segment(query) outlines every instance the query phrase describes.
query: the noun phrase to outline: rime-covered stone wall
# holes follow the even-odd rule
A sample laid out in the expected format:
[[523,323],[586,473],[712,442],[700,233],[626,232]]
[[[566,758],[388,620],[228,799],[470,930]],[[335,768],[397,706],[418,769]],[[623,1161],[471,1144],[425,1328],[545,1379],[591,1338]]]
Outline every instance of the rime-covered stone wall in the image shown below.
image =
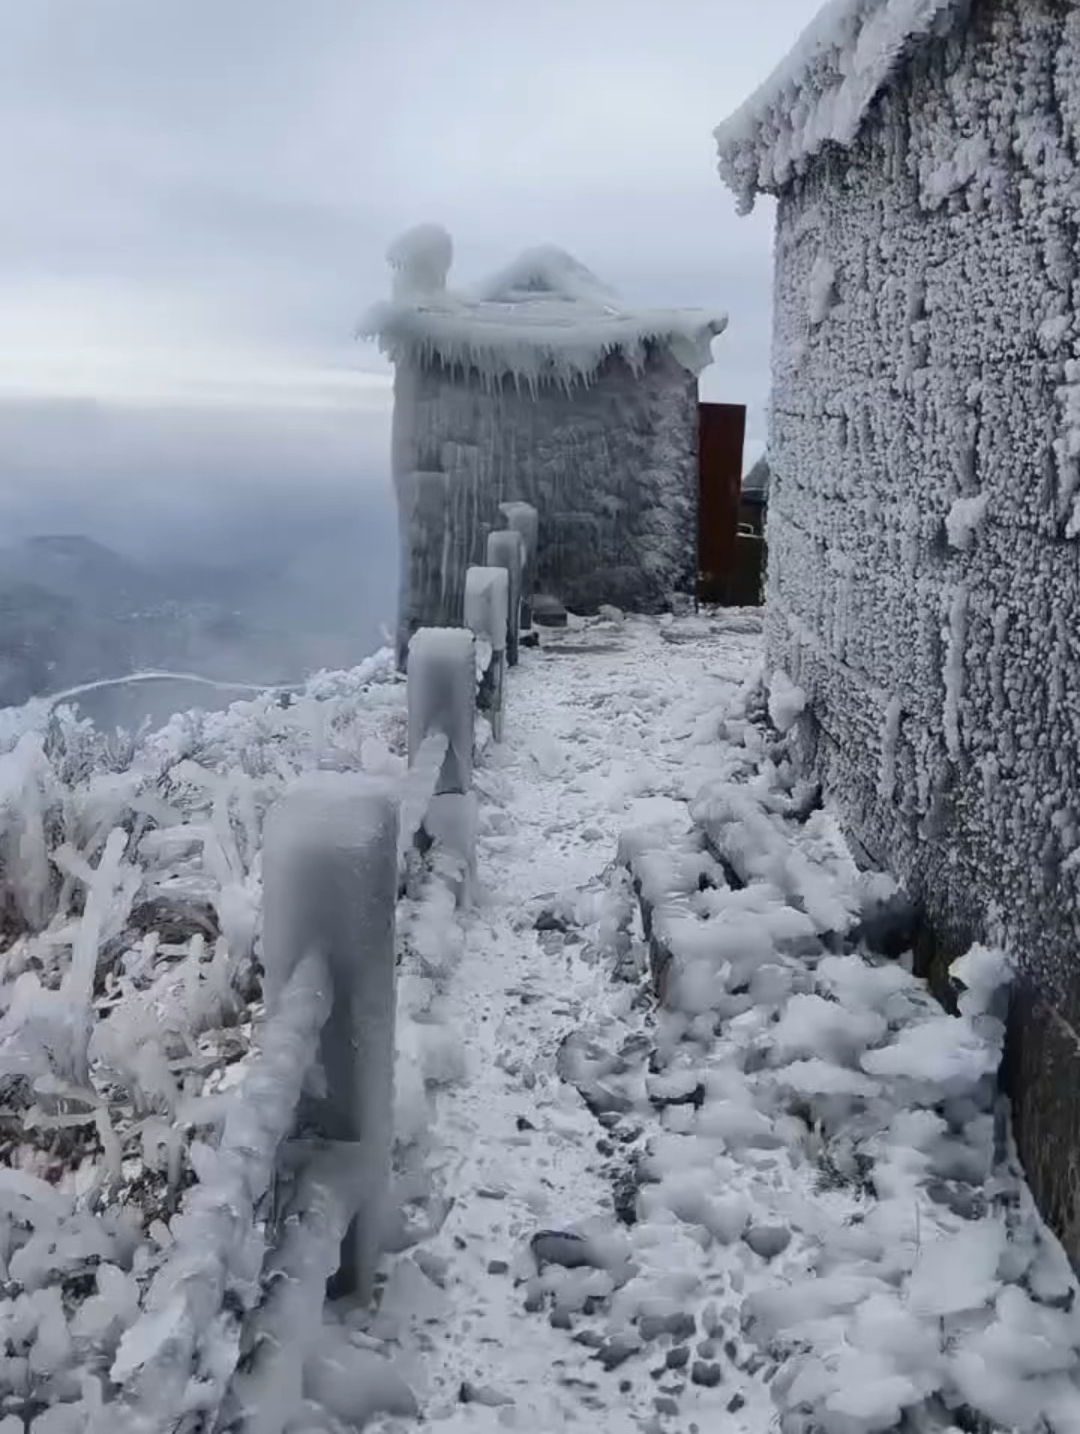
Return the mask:
[[500,524],[498,504],[512,499],[532,503],[539,512],[537,589],[560,598],[571,610],[589,614],[604,602],[644,612],[663,610],[674,592],[692,592],[696,549],[697,453],[697,379],[663,345],[652,345],[638,374],[618,355],[604,360],[590,381],[569,386],[516,384],[512,377],[484,380],[477,371],[431,363],[399,363],[396,376],[392,463],[401,519],[402,628],[407,632],[430,617],[431,604],[445,603],[446,614],[460,613],[465,570],[470,563],[483,563],[486,532]]
[[1015,1008],[1012,1075],[1019,1136],[1033,1184],[1075,1261],[1080,1254],[1080,743],[1080,7],[1057,0],[981,0],[952,34],[919,47],[873,105],[851,150],[828,147],[780,195],[777,230],[768,633],[771,659],[807,688],[812,706],[802,740],[858,839],[920,894],[946,937],[999,936],[1022,964],[1024,976]]

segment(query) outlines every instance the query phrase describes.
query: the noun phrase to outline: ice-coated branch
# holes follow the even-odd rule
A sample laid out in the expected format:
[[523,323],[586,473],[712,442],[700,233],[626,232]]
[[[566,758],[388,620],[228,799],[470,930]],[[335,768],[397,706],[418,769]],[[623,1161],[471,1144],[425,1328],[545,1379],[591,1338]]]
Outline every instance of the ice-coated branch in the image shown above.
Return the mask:
[[509,574],[503,567],[471,567],[466,571],[464,614],[465,625],[474,634],[479,650],[486,646],[491,654],[480,676],[477,705],[489,716],[495,741],[502,741],[504,709],[503,701],[509,606]]
[[521,533],[513,529],[491,531],[487,538],[487,566],[504,568],[508,572],[509,600],[506,649],[508,666],[516,666],[518,662],[522,584],[525,550],[525,543]]
[[425,628],[415,633],[409,645],[408,694],[409,761],[414,762],[426,737],[435,732],[444,732],[449,744],[435,793],[467,793],[471,788],[475,715],[475,640],[472,632],[462,628]]
[[500,511],[503,515],[508,529],[520,533],[524,546],[520,624],[522,631],[532,627],[532,598],[534,589],[539,529],[539,517],[535,506],[521,501],[511,501],[500,504]]
[[378,1251],[379,1221],[390,1164],[395,1016],[395,925],[398,872],[398,802],[396,790],[380,778],[322,771],[297,781],[270,813],[265,836],[263,954],[267,1011],[279,1011],[293,966],[301,952],[316,951],[325,959],[333,980],[334,1002],[319,1045],[325,1091],[305,1102],[304,1119],[326,1140],[356,1144],[364,1177],[353,1190],[355,1218],[342,1250],[340,1288],[370,1299]]

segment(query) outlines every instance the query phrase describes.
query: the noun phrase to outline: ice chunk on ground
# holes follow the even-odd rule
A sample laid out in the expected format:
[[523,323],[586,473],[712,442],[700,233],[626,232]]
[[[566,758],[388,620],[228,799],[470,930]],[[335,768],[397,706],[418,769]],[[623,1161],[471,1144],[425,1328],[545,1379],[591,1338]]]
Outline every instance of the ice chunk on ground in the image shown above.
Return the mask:
[[776,670],[773,674],[769,689],[768,708],[770,718],[773,724],[781,734],[786,734],[806,708],[807,698],[804,689],[795,685],[787,674],[781,670]]
[[907,1292],[911,1308],[921,1314],[939,1318],[982,1308],[994,1299],[1000,1286],[997,1271],[1005,1247],[1006,1233],[1004,1224],[995,1218],[969,1224],[951,1237],[934,1241],[924,1246],[913,1269]]
[[902,1029],[892,1043],[879,1049],[869,1051],[860,1059],[863,1070],[872,1075],[887,1078],[901,1077],[932,1086],[947,1094],[966,1094],[984,1078],[996,1074],[1001,1060],[1001,1042],[991,1043],[978,1033],[966,1017],[952,1017],[942,1014]]
[[1012,980],[1013,970],[1008,956],[1002,951],[977,944],[951,964],[950,976],[963,987],[958,1003],[961,1014],[970,1018],[986,1014],[1001,1015],[999,996]]
[[817,1057],[839,1064],[849,1063],[884,1036],[888,1027],[884,1017],[870,1011],[853,1011],[815,994],[795,994],[789,1000],[771,1035],[773,1048],[779,1063],[785,1063],[797,1057]]

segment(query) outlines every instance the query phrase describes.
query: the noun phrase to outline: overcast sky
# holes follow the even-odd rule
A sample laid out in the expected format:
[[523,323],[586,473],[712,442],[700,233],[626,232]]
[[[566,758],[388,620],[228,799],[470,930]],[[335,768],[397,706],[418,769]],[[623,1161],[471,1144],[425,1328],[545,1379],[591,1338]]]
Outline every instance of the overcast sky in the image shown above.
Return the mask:
[[751,439],[761,444],[768,372],[771,207],[741,221],[716,174],[710,130],[765,77],[818,7],[817,0],[437,0],[0,0],[0,521],[10,531],[95,526],[125,538],[156,518],[187,532],[219,510],[231,516],[337,502],[360,487],[385,496],[390,396],[388,371],[376,352],[350,340],[359,313],[388,290],[384,250],[399,230],[423,220],[444,223],[456,242],[451,284],[467,284],[537,242],[562,245],[634,300],[727,308],[732,323],[703,382],[703,396],[749,403]]

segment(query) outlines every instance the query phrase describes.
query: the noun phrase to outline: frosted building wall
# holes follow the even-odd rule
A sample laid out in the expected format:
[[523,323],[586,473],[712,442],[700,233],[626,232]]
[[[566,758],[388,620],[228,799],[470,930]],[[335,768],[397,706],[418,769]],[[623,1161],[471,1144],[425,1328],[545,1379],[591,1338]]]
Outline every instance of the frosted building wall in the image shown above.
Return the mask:
[[[768,600],[768,659],[807,687],[811,708],[800,738],[857,840],[921,896],[944,944],[999,938],[1023,966],[1013,1008],[1011,1074],[1020,1147],[1037,1194],[1074,1260],[1080,1259],[1080,340],[1080,169],[1080,8],[1053,0],[989,0],[922,7],[921,33],[899,33],[901,5],[855,0],[829,34],[804,42],[805,73],[793,65],[717,132],[723,173],[747,206],[761,189],[777,193]],[[859,27],[877,24],[876,48]]]
[[[592,613],[604,602],[643,612],[664,610],[675,593],[693,592],[696,565],[698,376],[726,319],[696,311],[633,311],[573,258],[555,249],[532,250],[470,297],[449,294],[444,283],[452,249],[445,232],[428,225],[401,238],[389,253],[399,277],[393,301],[372,311],[364,325],[395,363],[392,471],[398,502],[401,540],[399,650],[419,625],[460,622],[466,567],[484,561],[486,534],[501,523],[499,503],[518,500],[534,505],[540,515],[536,587],[579,613]],[[428,257],[435,247],[442,257],[438,266]]]
[[[416,567],[435,557],[433,581],[443,582],[442,529],[453,534],[461,555],[445,567],[457,603],[465,563],[482,562],[486,533],[499,523],[498,504],[512,499],[532,503],[541,515],[537,588],[558,597],[572,610],[588,614],[605,602],[643,612],[663,610],[673,592],[692,592],[696,561],[697,381],[664,350],[654,350],[638,375],[618,355],[605,360],[590,383],[567,391],[551,386],[530,394],[506,376],[487,386],[435,362],[398,371],[395,387],[393,466],[403,520],[402,574],[412,569],[412,585],[425,582]],[[419,485],[426,510],[423,541],[416,543],[415,493]],[[417,486],[413,473],[440,474]],[[455,514],[445,523],[444,504]],[[425,535],[433,519],[432,542]]]

